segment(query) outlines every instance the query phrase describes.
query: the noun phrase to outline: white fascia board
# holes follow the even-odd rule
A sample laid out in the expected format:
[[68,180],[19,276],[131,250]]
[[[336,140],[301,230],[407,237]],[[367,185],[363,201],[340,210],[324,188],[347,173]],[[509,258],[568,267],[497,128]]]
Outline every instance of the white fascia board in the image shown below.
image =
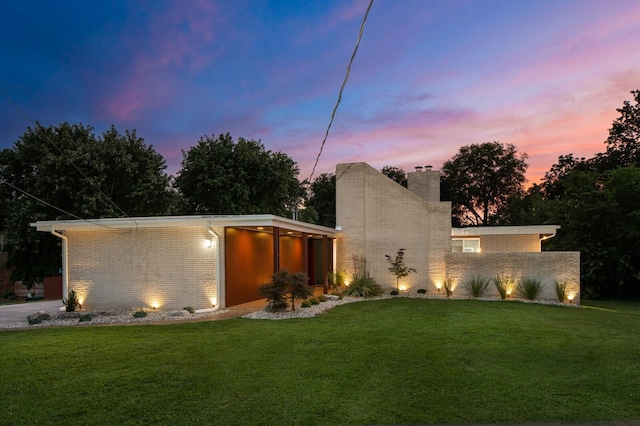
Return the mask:
[[284,228],[294,231],[333,236],[337,233],[335,229],[307,223],[272,215],[204,215],[200,216],[169,216],[122,218],[113,218],[82,220],[40,221],[29,224],[39,231],[48,232],[53,228],[58,231],[85,230],[132,229],[149,228],[171,228],[206,227],[209,223],[213,226],[226,227],[255,227],[259,226]]
[[554,235],[560,227],[559,225],[531,225],[529,226],[496,226],[480,227],[458,228],[451,228],[451,237],[475,237],[486,236],[509,235]]

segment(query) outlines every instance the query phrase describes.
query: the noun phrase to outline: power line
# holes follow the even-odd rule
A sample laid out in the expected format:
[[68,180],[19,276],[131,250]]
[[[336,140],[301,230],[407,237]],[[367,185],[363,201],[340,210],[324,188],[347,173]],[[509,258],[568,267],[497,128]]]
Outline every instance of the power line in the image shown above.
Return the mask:
[[21,189],[10,183],[3,178],[0,183],[5,184],[14,189],[34,199],[39,202],[57,210],[65,214],[73,217],[80,220],[85,221],[105,228],[112,229],[116,229],[78,216],[72,213],[66,211],[37,197],[37,196],[31,194],[26,191]]
[[44,127],[35,122],[0,86],[0,91],[7,100],[34,126],[36,130],[40,130],[40,132],[48,142],[56,148],[60,153],[90,184],[93,187],[118,210],[127,218],[131,220],[136,226],[138,226],[137,222],[133,219],[123,210],[107,195],[96,185],[90,177],[89,177],[78,167],[73,162],[53,141],[42,129]]
[[363,33],[365,25],[368,15],[374,0],[370,0],[370,2],[365,13],[360,29],[355,48],[349,62],[346,72],[346,74],[339,92],[338,98],[333,110],[327,129],[318,154],[315,161],[309,180],[309,186],[310,184],[324,147],[338,107],[341,101],[342,95],[344,89],[350,74],[352,64],[356,55]]

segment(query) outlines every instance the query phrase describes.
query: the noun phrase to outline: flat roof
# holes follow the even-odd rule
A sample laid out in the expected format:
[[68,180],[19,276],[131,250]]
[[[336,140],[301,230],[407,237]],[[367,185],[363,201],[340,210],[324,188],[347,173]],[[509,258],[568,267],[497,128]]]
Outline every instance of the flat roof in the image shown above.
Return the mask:
[[486,226],[462,228],[451,228],[451,237],[472,237],[500,235],[533,235],[554,236],[560,227],[559,225],[531,225],[527,226]]
[[188,216],[167,216],[145,217],[89,219],[83,220],[65,220],[39,221],[29,224],[39,231],[49,232],[53,229],[57,231],[71,231],[150,228],[177,228],[214,226],[221,227],[278,227],[293,231],[334,236],[338,233],[335,229],[268,214],[263,215],[210,215]]

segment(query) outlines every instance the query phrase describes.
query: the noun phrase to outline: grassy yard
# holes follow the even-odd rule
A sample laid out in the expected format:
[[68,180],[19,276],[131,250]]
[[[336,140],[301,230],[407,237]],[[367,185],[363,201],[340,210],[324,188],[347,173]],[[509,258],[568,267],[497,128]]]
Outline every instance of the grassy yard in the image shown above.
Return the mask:
[[410,299],[399,298],[340,306],[324,315],[306,320],[264,321],[242,319],[186,324],[46,329],[0,332],[0,424],[336,424],[508,422],[640,419],[640,305],[604,302],[582,309],[515,303]]

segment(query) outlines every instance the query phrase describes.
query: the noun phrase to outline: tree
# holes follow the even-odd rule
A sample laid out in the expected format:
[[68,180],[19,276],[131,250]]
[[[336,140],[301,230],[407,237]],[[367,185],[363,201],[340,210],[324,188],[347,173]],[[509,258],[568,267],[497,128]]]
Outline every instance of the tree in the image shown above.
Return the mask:
[[640,167],[640,90],[630,91],[636,104],[632,104],[628,101],[623,101],[623,107],[616,110],[621,114],[613,123],[609,132],[609,136],[606,142],[607,146],[606,153],[598,159],[602,162],[605,162],[611,168],[634,165],[633,166]]
[[401,168],[390,166],[385,166],[381,169],[381,173],[398,183],[406,188],[408,183],[407,182],[407,176],[405,171]]
[[[40,220],[113,217],[168,214],[175,203],[175,193],[170,187],[164,159],[132,131],[121,135],[113,127],[97,139],[89,125],[63,123],[58,126],[46,128],[38,124],[34,129],[29,128],[15,143],[0,154],[0,179],[4,182],[1,194],[5,201],[4,220],[10,242],[8,262],[13,268],[11,279],[25,283],[28,287],[45,276],[59,273],[61,262],[60,241],[50,234],[38,233],[28,224]],[[43,201],[64,211],[54,209]],[[36,196],[41,202],[26,194]]]
[[291,305],[292,311],[295,311],[295,299],[305,299],[313,294],[313,288],[309,285],[309,281],[308,277],[305,273],[299,272],[295,273],[289,274],[288,279],[289,284],[288,289],[291,301]]
[[258,141],[239,138],[236,143],[228,133],[215,138],[206,136],[200,139],[197,145],[183,152],[182,167],[175,181],[175,186],[184,197],[186,214],[273,214],[283,216],[290,216],[289,212],[295,209],[305,193],[297,177],[299,170],[295,162],[284,153],[265,150],[264,146]]
[[407,266],[404,261],[405,248],[400,248],[397,252],[395,258],[394,258],[389,255],[385,255],[390,265],[388,269],[396,278],[396,287],[395,291],[397,292],[399,288],[399,279],[406,277],[413,272],[417,272],[416,269]]
[[511,144],[503,144],[495,141],[486,143],[463,146],[453,158],[445,162],[442,169],[441,187],[442,199],[452,201],[453,224],[472,225],[490,225],[496,222],[504,208],[512,197],[522,196],[524,191],[523,186],[526,181],[525,173],[528,166],[526,162],[527,154],[518,154],[515,147]]
[[335,228],[336,224],[336,178],[334,173],[325,173],[318,176],[310,186],[310,195],[305,207],[314,209],[318,216],[317,223],[324,226]]

